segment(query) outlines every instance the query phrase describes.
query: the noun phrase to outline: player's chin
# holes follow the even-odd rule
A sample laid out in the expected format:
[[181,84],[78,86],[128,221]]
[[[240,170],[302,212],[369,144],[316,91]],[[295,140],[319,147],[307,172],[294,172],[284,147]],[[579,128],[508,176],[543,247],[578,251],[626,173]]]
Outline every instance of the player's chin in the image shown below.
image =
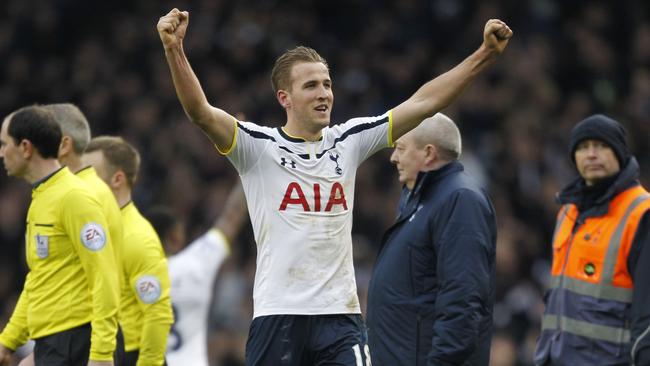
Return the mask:
[[317,124],[323,127],[326,127],[330,125],[330,119],[329,115],[326,117],[324,117],[316,118],[315,121]]

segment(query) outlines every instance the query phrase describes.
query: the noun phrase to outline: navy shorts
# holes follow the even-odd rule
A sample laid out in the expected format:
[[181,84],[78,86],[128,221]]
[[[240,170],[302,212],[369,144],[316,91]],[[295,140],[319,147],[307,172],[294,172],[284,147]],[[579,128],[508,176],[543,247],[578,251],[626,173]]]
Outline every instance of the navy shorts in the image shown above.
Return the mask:
[[356,314],[333,314],[331,315],[274,315],[258,317],[254,319],[251,325],[246,348],[246,366],[353,366],[370,366],[369,354],[366,331],[360,315]]

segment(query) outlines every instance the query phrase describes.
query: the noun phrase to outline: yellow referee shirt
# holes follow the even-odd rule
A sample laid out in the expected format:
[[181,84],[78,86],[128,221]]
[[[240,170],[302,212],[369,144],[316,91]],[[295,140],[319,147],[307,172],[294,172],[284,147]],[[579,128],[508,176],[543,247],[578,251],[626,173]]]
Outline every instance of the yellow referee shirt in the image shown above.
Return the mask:
[[152,226],[141,214],[133,203],[129,202],[122,210],[122,219],[124,234],[124,243],[123,262],[126,279],[127,289],[122,291],[122,301],[119,318],[124,336],[126,352],[139,350],[138,366],[149,365],[163,365],[167,338],[173,319],[170,296],[170,284],[167,261],[158,236]]
[[90,322],[92,327],[90,359],[101,361],[112,360],[115,343],[119,297],[119,286],[113,247],[102,208],[85,183],[64,167],[59,170],[34,187],[32,194],[32,202],[28,210],[26,228],[26,255],[29,271],[19,301],[9,322],[0,336],[0,343],[12,349],[26,342],[28,338],[36,339],[70,329]]
[[122,262],[123,242],[123,231],[121,211],[114,195],[109,186],[97,175],[96,170],[91,166],[87,166],[75,174],[82,179],[87,184],[89,189],[96,197],[103,209],[103,211],[108,223],[108,230],[110,234],[111,242],[113,245],[116,262],[116,267],[115,271],[118,275],[120,287],[124,279]]

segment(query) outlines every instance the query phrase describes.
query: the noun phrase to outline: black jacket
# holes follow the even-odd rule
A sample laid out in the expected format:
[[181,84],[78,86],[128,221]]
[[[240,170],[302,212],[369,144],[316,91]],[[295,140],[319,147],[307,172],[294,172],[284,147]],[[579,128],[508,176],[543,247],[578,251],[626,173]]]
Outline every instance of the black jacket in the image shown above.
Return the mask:
[[461,163],[453,162],[438,170],[420,174],[412,192],[404,188],[397,219],[384,235],[369,287],[367,320],[370,352],[374,366],[463,365],[488,365],[490,349],[495,280],[496,223],[494,209],[487,194],[465,172]]
[[[633,300],[630,311],[631,339],[634,365],[650,365],[650,212],[646,212],[638,226],[627,261],[629,272],[633,280]],[[608,211],[609,203],[621,192],[631,187],[639,184],[639,164],[632,156],[617,175],[600,183],[593,187],[587,187],[583,179],[578,178],[561,191],[558,196],[559,203],[563,204],[572,203],[577,205],[579,213],[578,223],[584,222],[587,218],[605,215]]]

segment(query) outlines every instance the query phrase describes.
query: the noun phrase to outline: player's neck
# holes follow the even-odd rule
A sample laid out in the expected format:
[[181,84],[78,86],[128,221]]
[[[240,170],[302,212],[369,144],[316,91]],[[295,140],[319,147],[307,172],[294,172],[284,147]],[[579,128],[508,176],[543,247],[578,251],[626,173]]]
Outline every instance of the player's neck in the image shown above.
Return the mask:
[[60,157],[59,160],[61,164],[67,166],[71,172],[75,174],[83,168],[84,166],[82,162],[80,157],[75,155],[70,154],[64,157]]
[[116,199],[120,208],[122,208],[132,200],[131,194],[131,190],[124,187],[120,187],[122,188],[113,189]]
[[289,121],[286,125],[281,128],[288,136],[305,140],[306,141],[317,141],[321,138],[322,134],[322,128],[318,128],[317,130],[311,131],[309,129],[302,127],[297,123]]
[[33,184],[41,180],[47,176],[53,173],[61,167],[60,163],[55,159],[46,159],[38,158],[31,161],[30,166],[23,178],[31,184]]

